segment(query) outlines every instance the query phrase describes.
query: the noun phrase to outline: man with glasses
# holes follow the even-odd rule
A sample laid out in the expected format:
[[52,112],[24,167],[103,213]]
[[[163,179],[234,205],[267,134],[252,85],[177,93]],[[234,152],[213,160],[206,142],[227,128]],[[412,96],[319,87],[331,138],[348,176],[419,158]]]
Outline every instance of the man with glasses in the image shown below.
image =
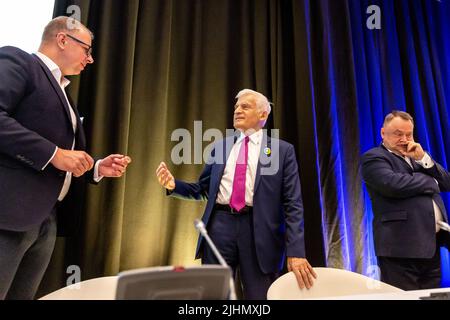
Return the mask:
[[406,290],[414,290],[440,287],[441,276],[440,245],[448,246],[450,241],[448,232],[441,230],[442,224],[445,230],[448,217],[440,192],[450,192],[450,173],[435,161],[431,157],[413,137],[414,121],[408,113],[400,111],[393,111],[386,116],[381,130],[382,144],[366,152],[362,157],[362,174],[371,198],[374,216],[373,225],[375,248],[382,281]]
[[[73,40],[82,45],[82,47],[84,47],[86,53],[86,57],[90,59],[91,61],[88,63],[93,63],[92,52],[92,46],[84,42],[73,36],[69,34],[63,34],[67,37]],[[94,36],[90,37],[93,38],[93,37]]]
[[80,23],[68,17],[59,17],[54,19],[45,27],[38,53],[31,55],[15,47],[0,47],[0,299],[33,299],[49,262],[53,250],[56,237],[56,212],[69,190],[73,177],[82,177],[86,172],[90,181],[97,183],[104,177],[122,177],[131,158],[116,153],[96,162],[85,152],[86,140],[81,121],[76,106],[69,101],[65,89],[69,82],[64,76],[78,75],[86,66],[94,61],[91,54],[92,33]]

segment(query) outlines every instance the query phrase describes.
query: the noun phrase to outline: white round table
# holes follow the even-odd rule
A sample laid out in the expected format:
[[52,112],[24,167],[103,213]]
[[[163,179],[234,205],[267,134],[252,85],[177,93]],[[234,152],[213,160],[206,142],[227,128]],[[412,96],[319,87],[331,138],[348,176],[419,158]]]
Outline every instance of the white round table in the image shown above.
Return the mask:
[[110,276],[108,277],[104,277],[96,278],[84,281],[74,284],[68,286],[55,291],[40,298],[39,300],[114,300],[115,298],[117,283],[117,276]]

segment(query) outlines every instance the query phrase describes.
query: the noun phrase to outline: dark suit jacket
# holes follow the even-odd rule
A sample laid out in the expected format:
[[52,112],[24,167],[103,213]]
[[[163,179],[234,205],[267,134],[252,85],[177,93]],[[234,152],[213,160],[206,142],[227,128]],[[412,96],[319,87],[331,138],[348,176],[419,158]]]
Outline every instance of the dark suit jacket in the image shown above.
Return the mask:
[[362,157],[362,175],[371,198],[374,216],[373,227],[376,256],[408,258],[431,258],[434,254],[436,247],[435,219],[432,201],[433,199],[439,207],[445,220],[448,221],[444,204],[439,192],[450,190],[450,174],[442,166],[437,163],[431,168],[426,169],[412,161],[413,168],[401,157],[388,151],[385,146],[381,145],[366,152]]
[[[296,257],[305,257],[303,218],[303,209],[299,176],[294,147],[284,141],[264,136],[255,181],[253,204],[253,226],[258,262],[262,271],[268,273],[280,271],[283,265],[285,255]],[[228,138],[217,143],[213,149],[211,157],[200,176],[199,181],[195,183],[188,183],[177,180],[172,195],[186,199],[207,200],[206,207],[202,219],[207,227],[213,210],[227,159],[235,140],[234,136]],[[195,256],[199,258],[204,240],[200,235]],[[267,147],[271,149],[271,155],[265,154],[263,149]]]
[[[29,54],[17,48],[11,47],[2,47],[0,51],[0,229],[19,231],[24,231],[40,223],[48,217],[56,202],[64,181],[65,173],[48,164],[45,169],[41,170],[51,157],[55,150],[55,146],[65,149],[71,149],[74,136],[68,105],[61,89],[51,73],[45,65],[37,56]],[[85,137],[76,107],[72,106],[77,117],[76,150],[83,150],[85,146]]]

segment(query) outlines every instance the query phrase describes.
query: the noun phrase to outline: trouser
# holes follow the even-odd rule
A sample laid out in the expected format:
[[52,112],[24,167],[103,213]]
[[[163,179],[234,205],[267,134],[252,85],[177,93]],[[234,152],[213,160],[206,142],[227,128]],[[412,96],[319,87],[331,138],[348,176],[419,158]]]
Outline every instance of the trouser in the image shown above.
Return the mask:
[[441,271],[440,250],[439,246],[436,246],[436,251],[433,257],[429,259],[405,258],[381,257],[377,257],[381,273],[381,281],[382,281],[404,290],[415,290],[435,288],[439,288],[441,281]]
[[53,209],[51,215],[39,225],[30,230],[22,232],[4,230],[0,230],[0,300],[30,300],[34,298],[48,265],[54,248],[56,237],[56,209]]
[[[227,263],[232,269],[235,276],[238,268],[242,286],[242,290],[244,299],[259,300],[266,300],[267,290],[278,275],[273,273],[268,274],[264,274],[259,267],[254,240],[253,229],[253,213],[237,214],[219,210],[215,210],[208,225],[208,233]],[[207,243],[203,243],[202,264],[218,264],[218,261]]]

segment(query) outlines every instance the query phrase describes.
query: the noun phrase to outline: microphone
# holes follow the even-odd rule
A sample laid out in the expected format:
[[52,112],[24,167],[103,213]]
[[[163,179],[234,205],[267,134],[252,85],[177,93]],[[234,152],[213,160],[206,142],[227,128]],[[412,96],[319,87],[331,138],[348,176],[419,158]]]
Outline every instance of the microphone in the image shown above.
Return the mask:
[[[206,230],[204,223],[199,219],[195,219],[194,224],[195,227],[206,240],[208,244],[212,250],[215,256],[218,260],[221,266],[231,269],[230,268],[229,266],[226,262],[209,236]],[[236,300],[236,295],[234,283],[233,272],[231,272],[230,283],[230,300]]]
[[446,230],[444,231],[450,232],[450,225],[446,223],[443,221],[437,221],[437,222],[441,229]]

